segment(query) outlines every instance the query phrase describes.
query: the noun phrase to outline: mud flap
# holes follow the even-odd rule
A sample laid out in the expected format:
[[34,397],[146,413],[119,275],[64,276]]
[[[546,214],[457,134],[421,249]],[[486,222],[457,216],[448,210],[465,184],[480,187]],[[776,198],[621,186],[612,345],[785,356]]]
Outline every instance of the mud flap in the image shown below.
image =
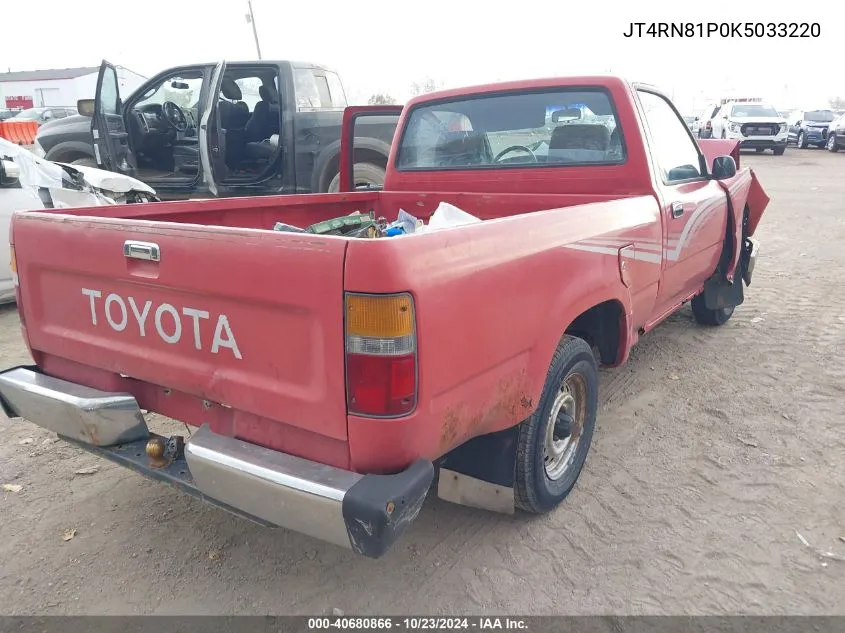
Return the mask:
[[517,448],[519,425],[512,428],[474,438],[449,452],[441,461],[438,482],[438,497],[449,502],[496,512],[511,514],[515,512],[514,489],[514,468]]
[[705,305],[708,310],[716,310],[734,307],[741,305],[744,300],[744,291],[741,277],[736,276],[733,282],[727,280],[721,274],[717,274],[706,281],[704,285],[704,297]]
[[758,249],[757,243],[753,238],[744,237],[739,262],[733,281],[728,281],[719,271],[704,283],[704,299],[706,308],[712,310],[740,306],[744,300],[744,294],[743,281],[746,286],[750,286],[752,276],[756,261]]

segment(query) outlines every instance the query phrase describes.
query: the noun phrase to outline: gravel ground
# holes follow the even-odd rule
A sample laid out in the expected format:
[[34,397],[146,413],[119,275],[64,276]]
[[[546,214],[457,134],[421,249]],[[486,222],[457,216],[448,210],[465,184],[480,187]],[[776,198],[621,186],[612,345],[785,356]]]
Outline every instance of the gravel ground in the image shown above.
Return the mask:
[[[20,492],[0,492],[0,614],[321,614],[338,607],[348,614],[372,613],[673,614],[845,614],[845,562],[820,555],[817,550],[845,556],[845,425],[845,361],[837,355],[845,346],[845,178],[845,156],[822,151],[789,149],[784,157],[743,155],[743,163],[754,167],[773,200],[758,232],[763,248],[746,302],[724,328],[697,327],[687,307],[642,339],[625,368],[602,372],[602,402],[592,451],[577,488],[552,515],[502,517],[429,499],[418,520],[386,558],[371,561],[302,535],[258,527],[71,447],[31,423],[0,419],[0,482],[22,486]],[[3,366],[29,361],[14,307],[0,308],[0,358]],[[62,540],[66,530],[76,530],[72,540]],[[96,465],[93,475],[75,472]]]

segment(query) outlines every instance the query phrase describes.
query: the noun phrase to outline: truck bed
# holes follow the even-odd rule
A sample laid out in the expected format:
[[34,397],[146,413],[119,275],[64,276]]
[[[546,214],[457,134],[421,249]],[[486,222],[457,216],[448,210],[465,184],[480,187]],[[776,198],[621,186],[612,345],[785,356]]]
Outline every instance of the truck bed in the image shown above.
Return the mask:
[[[644,237],[655,239],[657,204],[648,196],[619,215],[616,202],[578,207],[563,217],[553,209],[596,200],[594,196],[513,194],[501,195],[399,192],[363,192],[357,193],[173,202],[31,213],[16,218],[13,237],[23,292],[20,299],[24,333],[38,367],[47,374],[110,392],[133,393],[141,407],[198,426],[207,422],[214,432],[342,468],[388,470],[405,466],[421,453],[433,458],[463,440],[449,432],[449,423],[411,427],[419,416],[474,415],[473,410],[499,406],[499,412],[483,422],[492,429],[514,423],[527,413],[522,407],[503,415],[500,405],[484,401],[486,391],[511,375],[527,375],[529,362],[548,362],[529,358],[532,326],[504,341],[495,318],[475,328],[456,321],[466,305],[447,301],[452,292],[488,305],[509,297],[540,317],[542,297],[520,281],[526,266],[546,266],[540,259],[561,259],[560,243],[628,231],[639,223]],[[422,359],[441,363],[441,354],[464,344],[482,349],[489,358],[451,361],[419,384],[421,402],[425,393],[439,394],[431,408],[390,424],[395,434],[379,432],[379,442],[399,442],[386,463],[379,446],[366,440],[375,424],[384,430],[385,422],[346,415],[343,292],[402,292],[411,289],[417,294],[417,318],[428,322],[418,335]],[[443,199],[489,222],[419,235],[371,240],[268,231],[278,221],[301,226],[360,210],[395,219],[400,207],[425,220]],[[158,262],[125,257],[124,242],[155,243],[161,254]],[[466,412],[448,412],[455,399],[467,404]],[[471,376],[478,365],[491,367],[485,376]],[[514,384],[512,397],[525,394],[527,386]],[[477,284],[467,293],[467,278],[478,278]]]

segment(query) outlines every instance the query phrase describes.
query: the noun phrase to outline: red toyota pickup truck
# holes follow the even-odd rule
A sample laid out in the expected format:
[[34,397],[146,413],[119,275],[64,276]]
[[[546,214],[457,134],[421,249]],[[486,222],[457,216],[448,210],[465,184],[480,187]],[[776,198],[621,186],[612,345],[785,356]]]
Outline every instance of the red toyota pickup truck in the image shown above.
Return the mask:
[[[260,523],[294,529],[372,557],[381,556],[417,515],[430,488],[450,501],[502,512],[552,510],[571,492],[586,459],[597,415],[597,365],[622,365],[639,337],[691,300],[693,317],[702,325],[723,325],[742,301],[756,261],[755,231],[769,200],[750,169],[740,168],[736,141],[695,141],[671,100],[653,87],[606,77],[574,77],[496,84],[424,95],[401,107],[350,108],[345,112],[342,166],[346,191],[330,194],[154,203],[16,214],[10,237],[22,331],[35,364],[0,373],[0,401],[8,416],[27,418],[71,442]],[[444,201],[474,216],[477,222],[377,239],[273,230],[277,222],[302,227],[359,211],[394,220],[402,209],[425,222]],[[350,191],[356,121],[392,111],[398,119],[383,191]],[[147,411],[185,422],[189,437],[161,436],[150,429]]]

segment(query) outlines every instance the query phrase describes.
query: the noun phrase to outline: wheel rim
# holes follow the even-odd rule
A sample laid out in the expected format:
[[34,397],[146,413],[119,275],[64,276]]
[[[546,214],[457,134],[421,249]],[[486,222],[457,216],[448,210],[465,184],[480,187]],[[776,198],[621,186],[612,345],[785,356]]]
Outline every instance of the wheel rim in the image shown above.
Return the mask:
[[831,150],[834,148],[835,144],[835,137],[832,135],[830,135],[827,142],[827,149]]
[[799,146],[803,146],[804,144],[804,136],[803,132],[799,134],[798,141]]
[[586,417],[586,381],[580,374],[574,373],[567,376],[562,383],[553,403],[546,429],[544,448],[544,467],[547,477],[554,482],[561,479],[571,464],[583,434],[584,424]]

